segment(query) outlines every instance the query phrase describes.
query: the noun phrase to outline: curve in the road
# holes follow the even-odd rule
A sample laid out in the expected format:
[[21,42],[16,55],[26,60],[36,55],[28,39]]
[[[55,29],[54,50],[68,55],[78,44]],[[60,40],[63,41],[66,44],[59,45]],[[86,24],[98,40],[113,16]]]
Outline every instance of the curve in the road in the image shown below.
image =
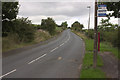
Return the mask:
[[76,35],[69,30],[65,30],[60,37],[56,40],[52,41],[49,43],[35,48],[30,50],[25,51],[16,55],[10,56],[3,59],[3,74],[0,78],[4,77],[11,78],[78,78],[79,76],[79,67],[82,63],[82,59],[84,54],[84,43],[81,38]]

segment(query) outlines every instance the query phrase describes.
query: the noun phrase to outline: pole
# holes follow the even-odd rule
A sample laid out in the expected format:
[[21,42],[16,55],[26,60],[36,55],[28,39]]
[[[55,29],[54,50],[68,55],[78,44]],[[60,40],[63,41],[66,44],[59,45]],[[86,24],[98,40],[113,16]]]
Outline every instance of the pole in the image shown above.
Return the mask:
[[88,6],[86,7],[89,8],[89,13],[88,24],[88,30],[89,32],[90,24],[90,8],[92,7]]
[[96,68],[97,62],[97,0],[95,0],[95,17],[94,21],[95,19],[94,26],[94,48],[93,61],[93,67]]
[[88,31],[90,27],[90,6],[89,9],[89,18],[88,27]]
[[98,32],[98,51],[100,51],[100,32]]

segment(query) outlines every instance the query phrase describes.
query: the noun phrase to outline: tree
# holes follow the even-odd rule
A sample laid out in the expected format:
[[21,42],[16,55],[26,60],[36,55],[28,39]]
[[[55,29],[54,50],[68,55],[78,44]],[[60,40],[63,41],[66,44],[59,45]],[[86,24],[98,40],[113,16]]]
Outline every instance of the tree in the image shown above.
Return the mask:
[[10,21],[14,19],[16,19],[18,13],[19,5],[18,7],[18,2],[2,2],[2,21],[6,20]]
[[22,18],[24,17],[20,18],[19,18],[13,21],[14,27],[13,28],[13,32],[11,33],[16,34],[17,34],[20,42],[32,42],[30,41],[34,40],[34,34],[35,30],[34,26],[32,26],[31,20],[28,20],[28,18]]
[[68,24],[67,25],[67,21],[63,22],[62,23],[61,25],[64,29],[67,28]]
[[72,25],[72,27],[73,29],[78,31],[82,31],[82,27],[83,28],[85,27],[77,21],[75,21]]
[[18,2],[2,2],[2,32],[3,36],[7,35],[7,33],[12,31],[13,27],[12,29],[13,25],[12,21],[16,19],[18,13],[19,5],[18,7]]
[[101,35],[100,39],[101,41],[105,41],[109,42],[113,44],[113,46],[118,46],[118,31],[119,25],[117,24],[113,24],[109,22],[109,19],[104,19],[106,20],[102,19],[100,23],[101,25],[98,26],[98,30],[100,33],[100,37]]
[[54,35],[55,33],[56,25],[55,21],[51,18],[48,17],[47,19],[42,19],[41,24],[41,29],[47,30],[51,35]]
[[[106,4],[107,6],[107,10],[109,11],[113,11],[113,14],[112,12],[111,16],[114,16],[116,18],[120,18],[120,1],[118,2],[103,2],[99,4]],[[110,16],[110,15],[109,15],[109,16]]]

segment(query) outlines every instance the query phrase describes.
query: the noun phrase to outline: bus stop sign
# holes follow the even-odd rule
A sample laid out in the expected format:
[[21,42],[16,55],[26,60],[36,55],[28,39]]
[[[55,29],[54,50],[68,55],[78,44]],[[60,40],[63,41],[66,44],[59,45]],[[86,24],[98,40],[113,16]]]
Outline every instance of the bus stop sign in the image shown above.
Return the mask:
[[96,16],[101,17],[106,17],[107,6],[105,5],[98,5],[98,15]]

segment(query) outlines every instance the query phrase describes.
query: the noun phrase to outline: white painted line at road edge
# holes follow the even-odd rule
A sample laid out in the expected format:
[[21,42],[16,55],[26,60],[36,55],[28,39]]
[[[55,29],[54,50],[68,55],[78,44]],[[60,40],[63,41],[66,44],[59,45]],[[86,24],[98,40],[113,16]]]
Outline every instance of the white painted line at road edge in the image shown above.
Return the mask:
[[1,76],[0,75],[0,79],[16,71],[16,69],[13,70]]
[[28,64],[30,64],[34,62],[47,55],[48,54],[43,54],[43,55],[29,62]]

